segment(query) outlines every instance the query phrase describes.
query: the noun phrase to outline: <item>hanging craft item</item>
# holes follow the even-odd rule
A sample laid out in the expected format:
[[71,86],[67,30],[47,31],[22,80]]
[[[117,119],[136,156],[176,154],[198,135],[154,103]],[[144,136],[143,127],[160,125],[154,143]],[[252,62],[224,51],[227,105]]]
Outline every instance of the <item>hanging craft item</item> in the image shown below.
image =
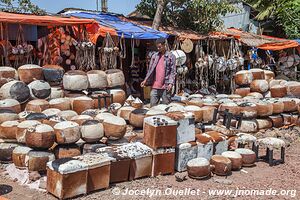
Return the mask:
[[[8,37],[8,31],[7,26],[5,27],[1,22],[0,27],[1,34],[0,37],[0,56],[2,64],[2,66],[10,66],[9,54],[10,56],[12,53],[12,49],[13,47],[11,43],[9,42]],[[5,38],[4,35],[4,33],[5,34]],[[5,33],[4,32],[5,30]]]
[[181,49],[186,53],[191,53],[193,50],[193,43],[190,39],[186,39],[182,42],[181,47]]
[[96,69],[95,54],[95,45],[91,42],[89,42],[88,38],[88,34],[85,28],[84,26],[83,31],[80,35],[81,35],[82,39],[76,46],[76,50],[77,50],[76,54],[75,63],[79,70],[86,71],[92,70]]
[[207,88],[208,86],[208,77],[207,79],[208,72],[207,74],[209,65],[208,56],[206,60],[205,57],[205,53],[204,53],[202,41],[198,43],[196,47],[196,56],[198,57],[197,61],[195,65],[196,70],[195,77],[196,81],[196,85],[198,89],[203,88]]
[[[119,53],[119,48],[115,46],[115,44],[112,38],[108,32],[103,42],[103,45],[99,49],[100,69],[106,71],[104,70],[111,69],[117,69],[117,57]],[[127,49],[123,50],[126,51],[126,50]]]
[[186,65],[185,64],[187,59],[186,55],[183,51],[179,50],[174,50],[170,52],[175,56],[176,60],[177,71],[176,88],[176,93],[178,93],[179,89],[183,89],[185,86],[186,79],[186,75],[188,71],[188,69]]
[[123,32],[119,42],[120,48],[118,49],[120,49],[119,53],[120,63],[120,69],[124,68],[123,67],[123,63],[122,60],[126,58],[126,42]]
[[60,65],[63,63],[63,59],[61,56],[61,45],[60,40],[61,34],[64,34],[64,32],[60,32],[63,30],[61,29],[57,29],[52,32],[52,33],[48,35],[48,40],[44,39],[46,40],[42,41],[49,44],[45,45],[44,46],[43,57],[47,55],[45,54],[48,54],[47,49],[49,49],[49,51],[50,57],[47,56],[50,60],[45,59],[43,65],[50,64],[56,65]]
[[17,34],[16,42],[16,46],[14,47],[12,47],[12,53],[15,59],[14,65],[16,68],[24,64],[32,64],[33,60],[33,51],[34,49],[32,45],[27,43],[25,40],[24,36],[24,32],[22,27],[20,24],[19,27]]

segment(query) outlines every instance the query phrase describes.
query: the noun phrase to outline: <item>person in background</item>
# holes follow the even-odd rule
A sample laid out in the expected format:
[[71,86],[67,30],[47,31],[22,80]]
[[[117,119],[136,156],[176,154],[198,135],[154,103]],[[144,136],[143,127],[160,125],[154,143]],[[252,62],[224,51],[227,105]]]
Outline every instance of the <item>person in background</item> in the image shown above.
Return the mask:
[[158,52],[152,55],[149,67],[146,77],[142,83],[140,87],[151,86],[152,88],[150,95],[150,106],[152,107],[159,104],[161,97],[163,104],[168,104],[170,101],[170,92],[175,83],[176,71],[176,58],[171,52],[167,51],[166,46],[165,39],[156,39],[156,45]]

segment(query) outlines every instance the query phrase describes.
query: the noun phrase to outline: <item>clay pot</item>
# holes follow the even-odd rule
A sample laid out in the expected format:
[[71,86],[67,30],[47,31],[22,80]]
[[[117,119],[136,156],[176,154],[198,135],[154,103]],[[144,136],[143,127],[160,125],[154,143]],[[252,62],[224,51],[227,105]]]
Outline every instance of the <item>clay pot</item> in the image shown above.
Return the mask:
[[238,72],[235,75],[235,83],[242,86],[243,85],[249,85],[253,80],[253,76],[251,72],[247,70],[242,70]]
[[53,129],[54,127],[57,123],[59,123],[65,121],[64,119],[56,115],[50,117],[49,118],[42,121],[43,124],[46,124],[52,127]]
[[166,111],[157,109],[150,108],[148,112],[146,113],[146,117],[155,116],[161,115],[165,115],[168,113]]
[[230,159],[232,166],[232,170],[237,170],[241,169],[243,163],[242,158],[242,157],[239,153],[232,151],[225,151],[227,152],[223,152],[221,155]]
[[256,133],[258,130],[258,124],[256,120],[242,120],[242,121],[241,125],[239,129],[241,132],[248,133]]
[[71,158],[76,156],[80,156],[81,155],[81,151],[80,146],[79,146],[76,144],[73,144],[69,145],[57,145],[54,149],[55,158],[58,159],[67,158]]
[[203,121],[206,122],[211,122],[213,119],[214,113],[217,108],[210,106],[204,106],[203,108],[202,106],[203,116]]
[[25,118],[30,114],[35,112],[27,111],[22,111],[24,112],[20,112],[18,115],[19,121],[23,121],[27,119]]
[[7,121],[3,122],[0,126],[0,138],[4,139],[4,141],[9,140],[16,141],[16,136],[18,128],[16,127],[20,124],[19,123],[18,121]]
[[47,162],[52,161],[56,158],[55,157],[54,154],[49,152],[43,151],[29,151],[25,159],[26,161],[26,166],[28,167],[28,171],[32,171],[45,172],[46,170],[46,166]]
[[275,79],[275,75],[274,72],[268,70],[264,70],[265,78],[264,79],[268,81],[268,82],[273,79]]
[[45,110],[43,112],[41,112],[47,116],[47,118],[54,116],[57,116],[59,112],[60,114],[61,110],[54,108],[50,108]]
[[244,100],[246,97],[246,99],[251,98],[258,99],[262,99],[265,97],[260,93],[256,92],[253,92],[249,93],[245,98],[244,96]]
[[232,95],[228,95],[228,98],[235,101],[242,99],[242,96],[237,94],[230,94]]
[[83,97],[78,97],[73,100],[72,105],[73,110],[79,114],[80,114],[84,111],[90,109],[94,109],[94,103],[93,99],[86,96],[81,96]]
[[0,124],[6,121],[10,121],[17,120],[18,118],[18,114],[11,110],[7,109],[0,109]]
[[269,119],[272,121],[273,127],[278,128],[282,127],[283,125],[283,119],[281,115],[276,115],[272,116],[269,116]]
[[264,70],[257,68],[253,68],[255,69],[250,69],[250,73],[251,72],[253,76],[253,80],[260,80],[265,79],[265,75]]
[[93,120],[93,119],[91,116],[87,115],[78,115],[73,117],[72,117],[70,121],[76,122],[80,126],[85,122],[88,120]]
[[120,89],[111,89],[113,90],[109,90],[109,94],[112,95],[113,95],[113,103],[121,103],[119,104],[123,105],[126,99],[126,94],[124,90]]
[[257,108],[256,104],[248,102],[242,102],[238,104],[240,110],[240,114],[241,113],[243,114],[243,118],[249,118],[247,119],[251,118],[249,119],[254,118],[256,118],[257,114]]
[[203,102],[202,99],[198,99],[194,98],[186,102],[188,104],[186,105],[191,105],[201,107],[203,106]]
[[273,86],[279,86],[277,85],[286,86],[287,81],[286,80],[278,79],[273,79],[275,80],[270,80],[269,85],[271,89]]
[[286,83],[283,85],[287,87],[287,94],[292,97],[295,97],[300,98],[300,83],[295,81],[290,81]]
[[19,146],[17,147],[13,150],[12,157],[13,162],[16,167],[22,169],[26,168],[26,166],[25,159],[28,153],[34,149],[31,149],[31,148],[24,146]]
[[82,138],[85,141],[91,143],[100,141],[100,140],[104,135],[104,128],[102,124],[99,121],[95,120],[86,120],[82,125],[80,129],[81,130]]
[[256,120],[258,124],[258,128],[259,130],[263,129],[267,129],[272,128],[273,124],[272,123],[272,119],[271,121],[268,117],[267,119],[256,119]]
[[107,76],[105,72],[100,70],[92,70],[88,72],[87,73],[89,84],[89,88],[92,89],[97,89],[106,88],[108,84],[107,81]]
[[211,172],[210,165],[209,161],[205,158],[196,158],[187,162],[187,170],[189,177],[197,179],[202,179],[207,177],[210,176]]
[[27,146],[36,149],[47,149],[53,146],[55,139],[54,129],[50,126],[48,125],[42,124],[31,128],[28,128],[27,131],[26,135],[25,140]]
[[195,118],[195,122],[201,122],[203,119],[203,109],[199,108],[201,107],[195,106],[187,106],[183,109],[187,112],[192,112],[194,114]]
[[284,112],[284,103],[278,99],[271,99],[267,100],[267,101],[272,104],[273,108],[273,114],[279,114],[283,112]]
[[85,93],[84,93],[80,91],[72,91],[64,90],[64,96],[71,99],[74,98],[81,97],[82,96],[86,96]]
[[30,90],[30,95],[32,99],[46,99],[50,97],[51,92],[51,88],[49,84],[45,81],[41,80],[36,80],[32,82],[28,85],[28,86]]
[[269,103],[266,101],[258,101],[260,102],[256,103],[257,109],[257,115],[261,117],[269,116],[273,114],[273,105]]
[[3,99],[14,99],[21,103],[23,103],[27,101],[30,97],[30,90],[28,86],[23,82],[19,81],[12,81],[3,85],[0,89],[0,94]]
[[210,162],[213,167],[212,171],[213,173],[221,176],[225,176],[229,174],[231,171],[232,167],[231,160],[228,158],[223,156],[217,155],[213,155],[211,158]]
[[51,90],[50,99],[63,98],[64,96],[64,92],[62,88],[58,87],[51,87]]
[[14,149],[18,146],[20,145],[13,143],[0,143],[0,161],[3,162],[11,162],[12,160],[12,154]]
[[7,79],[13,79],[18,80],[18,74],[17,70],[11,67],[1,66],[0,69],[0,78]]
[[62,110],[59,114],[58,112],[58,116],[64,119],[65,120],[71,120],[73,117],[78,115],[75,111],[71,110],[67,110],[63,111]]
[[82,115],[87,115],[93,118],[94,118],[100,113],[104,112],[108,112],[108,109],[104,108],[100,110],[98,109],[91,109],[85,110],[85,111],[80,114]]
[[292,98],[281,98],[280,101],[282,101],[284,105],[284,112],[292,112],[297,111],[297,105],[296,101]]
[[45,114],[41,113],[29,113],[25,118],[25,120],[36,120],[42,122],[44,122],[42,121],[48,118]]
[[255,164],[256,160],[256,156],[255,152],[249,149],[241,148],[237,149],[236,148],[235,152],[239,153],[242,157],[243,166],[246,167],[253,166]]
[[123,106],[119,103],[114,103],[110,105],[108,109],[112,114],[117,115],[118,110]]
[[58,85],[62,82],[64,74],[64,72],[65,72],[63,68],[57,65],[46,65],[42,67],[43,73],[44,76],[46,81],[53,85]]
[[129,119],[129,123],[133,126],[137,128],[143,128],[144,118],[146,117],[146,113],[149,111],[145,109],[137,109],[133,110],[130,114]]
[[120,108],[117,113],[117,116],[122,118],[128,121],[130,116],[130,113],[134,110],[136,109],[130,106],[126,106],[121,108]]
[[41,112],[49,108],[49,102],[45,100],[39,99],[35,99],[37,100],[31,100],[26,106],[25,110],[28,111],[37,112]]
[[85,72],[78,70],[73,70],[66,72],[63,77],[63,83],[64,89],[72,91],[79,91],[84,90],[88,88],[88,78]]
[[103,121],[104,131],[105,136],[111,139],[122,139],[126,132],[126,121],[122,118],[112,115],[111,116],[107,115],[104,119]]
[[123,71],[116,69],[111,69],[106,71],[107,77],[107,81],[108,85],[106,85],[110,88],[118,86],[123,86],[125,83],[125,79]]
[[267,81],[265,80],[255,80],[251,82],[250,87],[251,92],[255,92],[264,93],[268,91],[269,89],[269,85]]
[[42,67],[41,67],[37,65],[31,64],[26,64],[28,65],[24,65],[18,68],[18,72],[20,80],[27,84],[35,80],[43,80],[43,72]]
[[239,106],[235,103],[231,102],[233,103],[224,103],[220,104],[219,110],[222,111],[226,111],[224,110],[228,109],[228,111],[234,115],[236,115],[240,114],[240,110]]
[[21,122],[17,125],[17,129],[16,138],[19,143],[25,143],[26,141],[26,137],[28,127],[29,128],[34,127],[38,125],[42,125],[40,124],[42,123],[36,120],[26,120]]
[[283,125],[288,126],[292,124],[291,121],[291,115],[289,114],[281,114],[281,115],[283,119]]
[[97,120],[101,122],[102,122],[107,118],[113,117],[116,116],[111,113],[107,112],[101,112],[103,113],[99,113],[95,118],[95,120]]
[[272,86],[270,89],[271,95],[271,97],[276,98],[281,98],[286,96],[287,94],[287,90],[286,86],[278,85],[274,85],[276,86]]
[[21,111],[21,106],[19,102],[17,100],[13,99],[3,99],[5,100],[0,100],[0,109],[6,109],[11,110],[17,113],[20,113]]
[[66,98],[59,98],[55,99],[51,99],[49,102],[50,109],[51,108],[53,108],[61,110],[61,111],[66,110],[70,110],[71,108],[71,103],[70,99]]
[[250,94],[250,88],[246,88],[248,87],[244,88],[236,88],[234,94],[237,94],[242,96],[243,97],[248,96],[246,95]]
[[81,136],[80,132],[80,128],[78,124],[74,122],[69,121],[66,121],[58,123],[54,126],[54,130],[56,137],[56,143],[61,144],[70,144],[75,143],[79,140]]

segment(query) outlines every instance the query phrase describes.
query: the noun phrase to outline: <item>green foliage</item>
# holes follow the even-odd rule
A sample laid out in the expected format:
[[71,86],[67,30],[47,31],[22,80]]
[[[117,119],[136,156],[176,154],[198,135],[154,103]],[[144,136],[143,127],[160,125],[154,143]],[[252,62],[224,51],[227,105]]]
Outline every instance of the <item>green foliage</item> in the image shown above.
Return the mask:
[[[168,0],[165,8],[163,13],[162,20],[163,25],[170,25],[181,28],[186,29],[190,29],[204,34],[222,27],[223,23],[220,17],[225,14],[240,11],[234,5],[230,3],[226,0],[219,1],[195,0]],[[153,18],[155,14],[156,8],[156,0],[141,0],[141,4],[137,5],[137,10],[143,14]]]
[[286,36],[290,38],[300,38],[300,1],[298,0],[271,0],[273,1],[267,0],[247,0],[246,2],[253,6],[254,10],[255,9],[259,12],[257,16],[256,17],[257,20],[273,20],[277,23],[276,24],[281,26],[285,32]]
[[29,0],[0,0],[1,6],[1,11],[13,12],[20,13],[29,13],[38,15],[42,15],[46,14],[46,12],[38,7],[38,6],[34,4]]

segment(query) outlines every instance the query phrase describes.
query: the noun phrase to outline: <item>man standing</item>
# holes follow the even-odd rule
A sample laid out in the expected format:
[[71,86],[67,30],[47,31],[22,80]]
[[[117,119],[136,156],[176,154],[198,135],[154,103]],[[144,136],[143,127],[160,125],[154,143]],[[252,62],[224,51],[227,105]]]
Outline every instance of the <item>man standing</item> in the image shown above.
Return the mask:
[[159,104],[160,98],[162,98],[162,102],[167,105],[170,101],[170,92],[172,88],[175,83],[176,71],[176,65],[175,63],[176,59],[174,55],[166,50],[166,46],[165,39],[159,39],[156,41],[156,45],[158,52],[153,55],[151,59],[148,71],[145,80],[141,83],[141,87],[152,86],[152,89],[150,95],[150,101],[151,107],[155,106],[155,105]]

